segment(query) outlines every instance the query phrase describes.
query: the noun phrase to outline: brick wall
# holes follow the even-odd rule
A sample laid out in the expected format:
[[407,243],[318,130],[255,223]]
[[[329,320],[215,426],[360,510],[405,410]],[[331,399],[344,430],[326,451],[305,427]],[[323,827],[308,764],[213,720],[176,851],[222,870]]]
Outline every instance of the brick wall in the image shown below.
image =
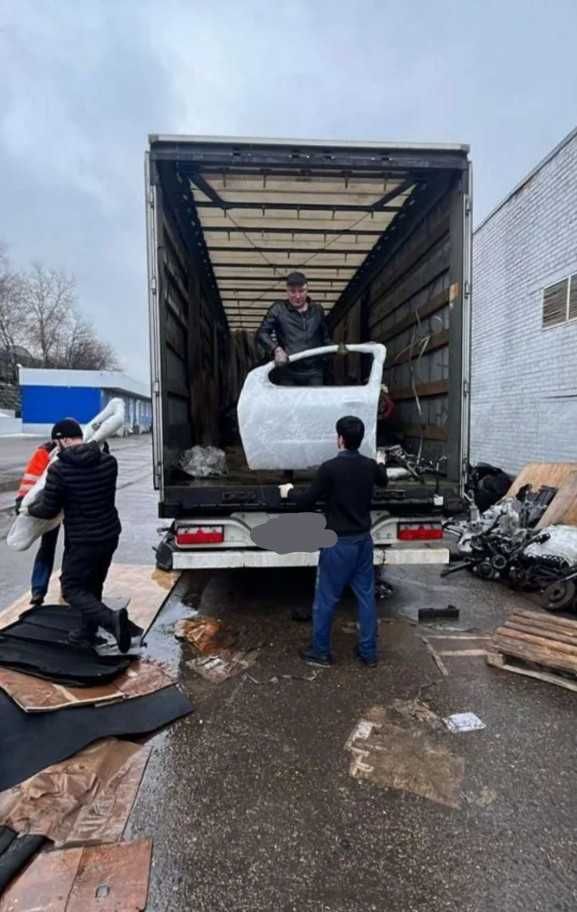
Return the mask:
[[577,135],[575,135],[474,233],[473,258],[472,372],[471,381],[471,461],[489,461],[513,473],[530,461],[577,461],[577,320],[542,330],[542,288],[577,271]]

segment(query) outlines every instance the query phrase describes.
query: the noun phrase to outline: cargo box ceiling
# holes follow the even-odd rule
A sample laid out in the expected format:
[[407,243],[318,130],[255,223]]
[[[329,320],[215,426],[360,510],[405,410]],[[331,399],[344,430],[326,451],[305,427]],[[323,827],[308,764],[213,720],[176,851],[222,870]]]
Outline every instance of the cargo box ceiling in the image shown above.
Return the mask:
[[465,167],[467,146],[409,147],[366,145],[219,140],[151,137],[151,152],[166,199],[180,227],[201,257],[211,292],[219,297],[231,329],[255,331],[273,301],[283,296],[287,273],[297,270],[306,272],[312,297],[329,311],[358,285],[401,233],[401,229],[422,216],[445,190],[451,175]]

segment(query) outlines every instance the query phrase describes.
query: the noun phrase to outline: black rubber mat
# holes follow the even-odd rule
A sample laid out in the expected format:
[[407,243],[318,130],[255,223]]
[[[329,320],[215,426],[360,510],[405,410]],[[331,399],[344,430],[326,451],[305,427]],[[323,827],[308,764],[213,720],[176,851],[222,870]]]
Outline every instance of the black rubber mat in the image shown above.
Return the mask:
[[192,705],[175,685],[142,697],[136,697],[121,703],[102,706],[75,707],[43,713],[25,713],[5,694],[0,691],[0,729],[2,740],[0,755],[0,791],[23,781],[46,767],[66,759],[94,741],[106,737],[148,734],[193,711]]
[[43,836],[33,835],[17,836],[11,829],[4,827],[0,827],[0,896],[12,880],[28,862],[47,840]]
[[17,834],[11,829],[5,826],[0,826],[0,857],[5,852],[16,837]]
[[72,608],[48,605],[26,611],[18,621],[0,631],[0,665],[69,686],[92,686],[109,682],[128,667],[131,658],[121,655],[98,656],[93,650],[76,648],[67,642],[68,632],[79,627],[80,619],[79,613]]
[[[61,644],[68,645],[68,635],[70,631],[80,626],[80,611],[70,607],[57,605],[44,605],[40,607],[32,608],[22,614],[17,622],[2,630],[2,634],[6,634],[23,639],[35,640],[39,639]],[[142,635],[143,630],[129,620],[129,625],[131,636]]]

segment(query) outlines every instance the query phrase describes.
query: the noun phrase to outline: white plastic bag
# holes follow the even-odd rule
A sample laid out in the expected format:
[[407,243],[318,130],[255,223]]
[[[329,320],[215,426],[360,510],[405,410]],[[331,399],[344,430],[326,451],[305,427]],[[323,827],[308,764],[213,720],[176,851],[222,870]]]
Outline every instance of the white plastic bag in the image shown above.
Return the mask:
[[226,457],[224,451],[214,447],[207,447],[195,446],[181,454],[179,461],[179,467],[185,472],[193,477],[197,478],[218,477],[226,474],[227,470],[226,465]]
[[[359,417],[365,424],[365,436],[359,452],[372,458],[376,457],[376,432],[377,412],[386,352],[385,346],[377,343],[345,345],[346,352],[357,352],[373,355],[373,360],[369,380],[365,385],[347,386],[292,387],[275,385],[268,378],[275,365],[273,361],[248,373],[239,398],[238,407],[239,430],[249,469],[299,470],[316,467],[336,454],[336,423],[339,418],[348,415]],[[339,346],[334,345],[305,351],[289,357],[291,363],[307,358],[318,357],[339,352]]]
[[[62,513],[52,519],[46,520],[33,517],[28,514],[27,508],[38,496],[44,488],[48,469],[51,464],[58,456],[59,451],[56,447],[52,452],[46,470],[24,497],[20,506],[20,511],[9,531],[6,541],[8,546],[14,550],[21,551],[27,550],[37,539],[58,526],[62,521]],[[83,435],[84,442],[100,442],[117,432],[124,423],[124,401],[116,397],[84,428]]]

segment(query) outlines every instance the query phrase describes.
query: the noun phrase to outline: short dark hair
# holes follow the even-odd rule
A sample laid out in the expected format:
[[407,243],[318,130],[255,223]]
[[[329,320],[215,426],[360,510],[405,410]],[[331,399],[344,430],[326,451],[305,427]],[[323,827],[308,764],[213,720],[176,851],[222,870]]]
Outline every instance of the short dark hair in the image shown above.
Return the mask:
[[286,283],[288,287],[301,287],[307,284],[307,280],[305,275],[301,272],[296,271],[291,273],[287,276]]
[[336,428],[337,434],[342,437],[347,450],[355,450],[359,449],[365,434],[365,427],[363,422],[360,418],[352,416],[346,416],[341,418],[337,421]]

